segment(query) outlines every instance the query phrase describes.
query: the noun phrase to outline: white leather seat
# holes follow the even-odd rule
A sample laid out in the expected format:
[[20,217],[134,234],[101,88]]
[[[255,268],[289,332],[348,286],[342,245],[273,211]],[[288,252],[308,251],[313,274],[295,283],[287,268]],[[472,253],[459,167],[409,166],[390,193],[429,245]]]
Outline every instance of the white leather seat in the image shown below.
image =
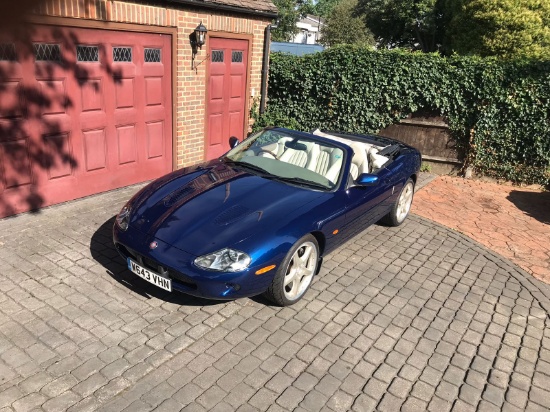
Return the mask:
[[369,158],[371,166],[371,172],[374,172],[381,168],[389,159],[385,156],[377,154],[379,150],[375,147],[371,147],[368,153]]
[[364,145],[360,143],[355,142],[351,142],[350,145],[354,152],[354,155],[352,159],[350,169],[350,174],[355,181],[359,175],[364,173],[368,173],[368,160]]
[[278,153],[283,153],[279,155],[279,160],[304,168],[314,170],[318,155],[319,146],[313,142],[305,142],[301,143],[306,147],[306,150],[299,150],[287,147],[285,147],[285,143],[292,140],[291,138],[281,138],[278,143]]
[[310,170],[314,171],[319,174],[324,176],[334,184],[338,178],[339,172],[341,168],[342,162],[342,154],[341,149],[335,148],[324,147],[320,149],[315,162],[310,166],[314,166]]

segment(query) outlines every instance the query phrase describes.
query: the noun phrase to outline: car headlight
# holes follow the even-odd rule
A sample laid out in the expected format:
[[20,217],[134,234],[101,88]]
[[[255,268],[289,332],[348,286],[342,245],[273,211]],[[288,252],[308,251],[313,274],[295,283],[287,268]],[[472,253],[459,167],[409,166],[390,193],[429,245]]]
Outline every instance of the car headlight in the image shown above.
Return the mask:
[[131,207],[127,206],[123,207],[119,213],[116,218],[116,222],[118,226],[121,230],[125,231],[128,229],[131,212]]
[[252,259],[247,254],[239,251],[227,248],[205,255],[199,257],[195,259],[194,264],[204,269],[218,271],[237,272],[246,269],[249,265]]

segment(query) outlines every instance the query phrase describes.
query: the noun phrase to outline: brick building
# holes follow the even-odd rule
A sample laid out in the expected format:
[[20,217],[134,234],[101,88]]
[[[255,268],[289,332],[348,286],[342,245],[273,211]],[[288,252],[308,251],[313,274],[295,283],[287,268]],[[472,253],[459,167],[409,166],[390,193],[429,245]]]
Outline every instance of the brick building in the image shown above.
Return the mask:
[[[27,13],[24,19],[27,23],[0,32],[0,218],[18,213],[155,178],[171,170],[216,157],[228,149],[227,139],[233,135],[242,139],[248,130],[250,106],[260,94],[265,29],[278,13],[271,0],[182,0],[139,2],[127,2],[107,0],[50,0],[35,2],[33,13]],[[207,30],[205,45],[198,47],[193,31],[202,24]]]

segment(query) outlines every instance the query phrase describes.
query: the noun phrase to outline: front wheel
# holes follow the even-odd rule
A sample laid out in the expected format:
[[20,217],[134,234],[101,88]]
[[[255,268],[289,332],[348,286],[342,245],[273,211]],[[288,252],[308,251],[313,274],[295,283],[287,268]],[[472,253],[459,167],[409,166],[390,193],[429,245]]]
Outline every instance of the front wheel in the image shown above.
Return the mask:
[[288,306],[293,304],[300,300],[308,289],[317,270],[319,262],[319,247],[316,239],[312,235],[308,234],[295,243],[286,256],[276,273],[272,283],[265,293],[266,297],[281,306]]
[[401,225],[408,215],[412,204],[414,193],[414,181],[410,178],[409,178],[402,189],[400,194],[397,200],[392,207],[391,211],[381,220],[386,224],[390,226],[397,226]]

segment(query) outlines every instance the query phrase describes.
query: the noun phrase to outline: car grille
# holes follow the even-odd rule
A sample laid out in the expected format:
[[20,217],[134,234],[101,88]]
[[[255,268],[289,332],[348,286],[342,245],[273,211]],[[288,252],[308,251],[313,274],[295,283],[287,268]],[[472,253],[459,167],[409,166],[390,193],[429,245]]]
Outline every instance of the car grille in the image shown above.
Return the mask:
[[167,268],[154,260],[144,256],[129,248],[119,243],[116,243],[117,250],[125,257],[129,257],[133,259],[142,266],[159,274],[165,276],[182,284],[194,290],[198,289],[196,283],[192,282],[188,277],[181,273]]

